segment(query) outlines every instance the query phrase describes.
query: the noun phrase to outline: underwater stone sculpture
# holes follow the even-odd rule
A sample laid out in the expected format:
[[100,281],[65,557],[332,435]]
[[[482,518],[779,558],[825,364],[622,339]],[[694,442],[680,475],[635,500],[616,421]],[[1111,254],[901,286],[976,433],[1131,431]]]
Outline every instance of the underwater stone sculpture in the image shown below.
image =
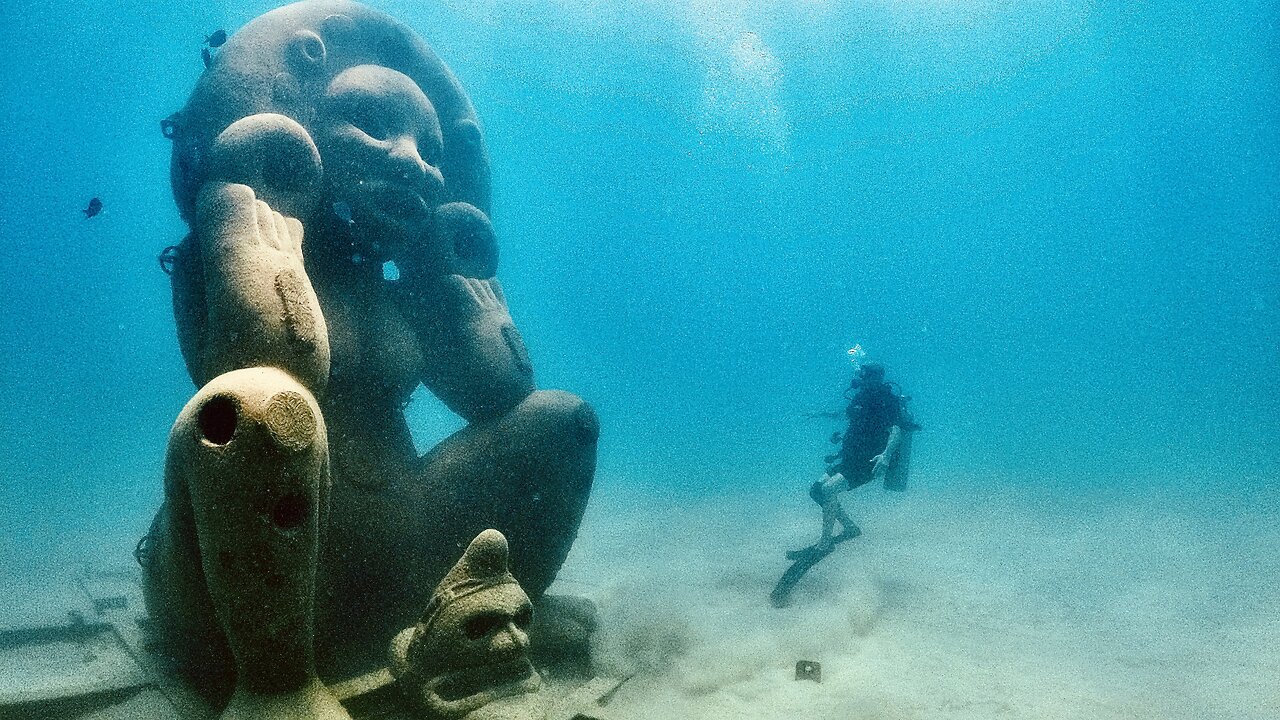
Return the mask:
[[531,663],[528,634],[533,614],[532,604],[508,569],[508,545],[501,533],[489,529],[474,538],[462,557],[439,584],[419,622],[398,634],[390,647],[390,670],[403,690],[435,719],[450,720],[463,717],[505,698],[504,709],[490,708],[485,716],[514,718],[539,717],[543,709],[536,699],[520,697],[537,691],[542,681]]
[[[424,601],[469,540],[486,528],[497,528],[511,540],[511,569],[535,602],[552,582],[576,534],[593,478],[598,422],[590,407],[569,393],[535,390],[529,360],[496,277],[497,247],[489,218],[489,165],[474,109],[453,75],[412,31],[380,12],[346,0],[316,0],[287,6],[257,18],[225,42],[184,107],[163,125],[174,143],[171,179],[178,207],[192,229],[171,258],[175,315],[182,354],[198,389],[170,433],[163,504],[148,535],[146,594],[157,637],[183,675],[216,700],[232,692],[226,717],[268,717],[298,716],[343,717],[317,680],[348,677],[380,666],[389,640],[421,613]],[[402,409],[420,382],[469,423],[421,458],[417,456]]]

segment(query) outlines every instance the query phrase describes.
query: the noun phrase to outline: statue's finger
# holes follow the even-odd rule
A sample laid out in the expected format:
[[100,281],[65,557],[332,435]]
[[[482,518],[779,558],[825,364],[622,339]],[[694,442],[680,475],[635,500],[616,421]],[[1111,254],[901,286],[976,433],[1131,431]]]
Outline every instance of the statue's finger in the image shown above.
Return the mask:
[[475,279],[463,277],[462,282],[463,286],[470,297],[473,304],[482,308],[485,306],[485,299],[483,290]]
[[500,283],[495,276],[487,281],[498,307],[505,309],[507,308],[507,302]]
[[474,279],[472,282],[476,289],[480,305],[485,310],[491,310],[496,308],[496,299],[489,284],[486,280]]
[[304,231],[302,223],[297,218],[285,218],[288,229],[291,247],[292,250],[301,254]]
[[271,209],[265,202],[259,200],[256,204],[256,215],[260,242],[274,248],[278,247],[275,237],[276,232]]
[[202,188],[197,199],[196,214],[197,231],[208,248],[216,250],[243,244],[256,229],[255,207],[256,199],[252,188],[242,184],[218,182],[210,182]]

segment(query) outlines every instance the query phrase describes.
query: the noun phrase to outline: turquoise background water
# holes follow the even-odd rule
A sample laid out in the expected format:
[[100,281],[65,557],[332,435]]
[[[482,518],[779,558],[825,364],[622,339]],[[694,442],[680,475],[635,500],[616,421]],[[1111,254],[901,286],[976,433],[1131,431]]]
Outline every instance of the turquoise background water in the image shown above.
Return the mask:
[[[1060,485],[1064,494],[1123,486],[1148,499],[1191,482],[1244,497],[1274,485],[1280,472],[1280,254],[1279,39],[1277,3],[944,0],[725,2],[450,2],[374,2],[418,30],[457,73],[478,107],[491,148],[502,279],[543,386],[578,391],[599,409],[603,424],[599,474],[618,482],[695,495],[788,482],[818,473],[831,425],[803,415],[838,407],[850,371],[844,350],[859,342],[907,389],[926,431],[917,444],[917,478],[956,472],[997,482]],[[168,188],[168,153],[158,122],[183,104],[201,70],[200,41],[216,28],[236,29],[272,3],[18,2],[0,8],[0,440],[0,568],[15,573],[55,551],[68,529],[101,523],[139,532],[159,501],[167,427],[193,391],[177,351],[166,279],[154,256],[185,233]],[[424,444],[455,425],[423,397],[411,407]],[[106,211],[87,221],[79,211],[96,194]]]

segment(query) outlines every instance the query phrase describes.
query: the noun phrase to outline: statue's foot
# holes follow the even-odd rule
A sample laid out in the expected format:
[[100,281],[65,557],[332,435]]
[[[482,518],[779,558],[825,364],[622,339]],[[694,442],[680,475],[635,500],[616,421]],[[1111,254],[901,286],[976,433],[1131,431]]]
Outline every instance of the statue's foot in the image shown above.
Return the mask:
[[227,707],[218,720],[351,720],[350,716],[340,703],[318,679],[313,679],[310,683],[295,691],[271,694],[259,694],[250,692],[237,687]]
[[242,184],[208,183],[198,197],[196,230],[203,244],[209,333],[199,361],[197,384],[203,385],[221,374],[245,367],[272,366],[286,371],[313,391],[326,386],[330,370],[330,351],[327,326],[303,262],[303,227],[298,219],[286,217],[256,197],[254,189]]

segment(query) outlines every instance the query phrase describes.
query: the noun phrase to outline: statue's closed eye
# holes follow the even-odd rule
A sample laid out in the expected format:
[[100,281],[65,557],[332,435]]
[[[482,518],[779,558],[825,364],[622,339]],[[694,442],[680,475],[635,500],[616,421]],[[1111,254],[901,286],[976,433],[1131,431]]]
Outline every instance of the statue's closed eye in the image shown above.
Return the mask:
[[352,125],[376,141],[386,141],[390,136],[390,129],[386,119],[375,113],[362,110],[357,110],[349,114],[349,120]]

